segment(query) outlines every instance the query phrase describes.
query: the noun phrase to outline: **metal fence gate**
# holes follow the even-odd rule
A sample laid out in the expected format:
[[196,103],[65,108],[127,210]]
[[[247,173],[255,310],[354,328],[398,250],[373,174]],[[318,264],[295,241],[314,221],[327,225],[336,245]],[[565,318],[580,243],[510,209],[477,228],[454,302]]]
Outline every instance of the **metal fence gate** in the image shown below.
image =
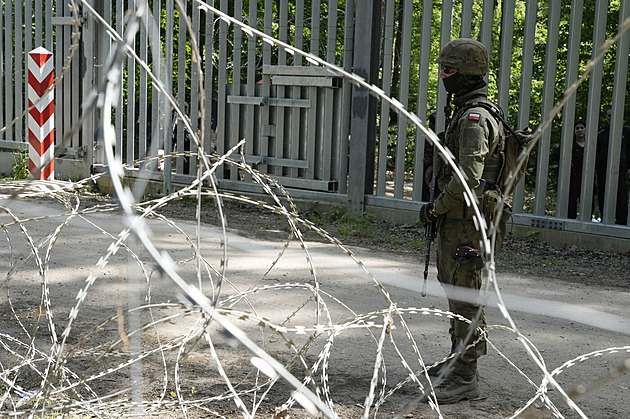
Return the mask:
[[[224,124],[219,124],[221,131],[219,138],[225,139],[218,144],[218,153],[222,154],[242,138],[252,139],[246,143],[245,160],[256,169],[273,177],[286,187],[327,192],[337,191],[339,186],[340,125],[339,112],[341,101],[341,79],[326,73],[325,69],[316,67],[264,66],[262,82],[253,89],[253,95],[248,95],[248,85],[227,84],[225,91],[225,105]],[[219,176],[227,181],[242,181],[236,170]]]
[[[527,225],[630,239],[630,228],[614,224],[615,194],[606,193],[602,223],[592,223],[595,142],[587,143],[579,215],[576,220],[566,219],[573,122],[578,118],[586,119],[588,138],[594,139],[601,126],[601,106],[612,105],[614,113],[608,160],[607,191],[614,190],[619,173],[622,122],[629,120],[628,67],[630,1],[568,0],[547,3],[530,0],[481,1],[381,0],[225,0],[209,1],[141,0],[79,1],[73,14],[68,2],[48,0],[2,3],[0,112],[1,146],[4,150],[25,147],[25,53],[32,47],[43,45],[55,53],[57,76],[63,75],[56,86],[56,143],[66,158],[83,162],[84,172],[107,170],[96,136],[100,114],[96,110],[98,88],[111,69],[106,67],[109,54],[122,44],[128,10],[146,9],[139,32],[119,70],[123,88],[114,113],[117,157],[127,164],[129,176],[144,175],[163,183],[167,193],[178,183],[185,184],[196,176],[197,157],[183,153],[196,150],[180,118],[173,111],[167,92],[190,118],[189,125],[196,133],[204,123],[204,149],[223,153],[245,138],[244,159],[258,170],[281,181],[296,197],[414,213],[426,198],[422,195],[425,137],[394,109],[402,105],[424,121],[445,103],[445,93],[437,78],[437,38],[443,46],[451,37],[468,36],[479,39],[491,50],[489,92],[516,128],[548,122],[526,178],[514,195],[515,223]],[[217,174],[221,186],[237,193],[257,190],[248,177],[229,167]],[[588,103],[576,103],[575,95],[564,102],[558,118],[548,118],[566,90],[572,90],[584,69],[591,74],[577,89],[588,89]],[[340,73],[295,52],[300,49],[349,73],[356,73],[376,87],[369,96]],[[585,68],[590,58],[596,58],[609,39],[623,31],[604,58]],[[567,39],[546,28],[564,26]],[[157,165],[160,152],[178,154]],[[557,164],[548,158],[557,146],[561,152]],[[566,60],[566,73],[558,74],[558,59]],[[444,116],[437,111],[437,131],[443,130]],[[210,118],[198,119],[202,101]],[[280,41],[274,43],[256,34],[256,30]],[[374,92],[394,98],[393,105]],[[532,120],[532,114],[544,115],[539,121]],[[137,163],[148,157],[155,163]]]

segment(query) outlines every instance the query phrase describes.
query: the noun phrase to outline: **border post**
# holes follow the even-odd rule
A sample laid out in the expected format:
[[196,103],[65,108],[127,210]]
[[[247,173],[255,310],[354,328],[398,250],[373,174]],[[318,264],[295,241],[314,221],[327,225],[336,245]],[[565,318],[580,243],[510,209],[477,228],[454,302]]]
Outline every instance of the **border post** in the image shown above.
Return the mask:
[[28,118],[29,138],[29,179],[54,180],[54,89],[51,88],[54,82],[53,54],[41,46],[28,53],[28,105],[30,109]]

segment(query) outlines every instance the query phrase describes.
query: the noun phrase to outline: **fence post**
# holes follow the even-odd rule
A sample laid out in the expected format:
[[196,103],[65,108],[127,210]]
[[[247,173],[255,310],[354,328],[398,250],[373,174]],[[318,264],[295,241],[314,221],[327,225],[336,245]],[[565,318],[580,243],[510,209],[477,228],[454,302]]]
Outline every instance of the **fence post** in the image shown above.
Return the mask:
[[31,179],[54,180],[54,89],[49,89],[53,86],[54,78],[52,54],[41,46],[28,53],[28,105],[30,109],[28,118],[29,138],[29,170]]
[[[365,194],[371,194],[373,190],[375,158],[377,101],[366,89],[355,85],[352,89],[351,124],[351,134],[349,155],[348,180],[348,195],[349,211],[356,213],[362,213],[365,205]],[[378,78],[381,26],[381,18],[382,0],[364,0],[361,7],[356,8],[354,44],[354,72],[365,79],[369,83],[373,84],[377,82]]]

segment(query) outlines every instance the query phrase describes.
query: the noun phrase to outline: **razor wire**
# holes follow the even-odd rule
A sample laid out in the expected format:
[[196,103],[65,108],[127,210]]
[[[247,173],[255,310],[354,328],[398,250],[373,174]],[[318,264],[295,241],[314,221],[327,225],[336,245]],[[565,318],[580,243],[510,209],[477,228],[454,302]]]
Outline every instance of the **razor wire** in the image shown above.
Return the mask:
[[[1,370],[6,389],[2,401],[10,400],[14,409],[11,415],[59,412],[107,414],[108,409],[158,409],[173,405],[184,410],[191,406],[212,410],[203,406],[217,400],[232,400],[245,417],[255,417],[257,407],[281,377],[295,389],[281,410],[291,408],[296,402],[311,411],[319,411],[327,417],[337,417],[326,374],[329,360],[334,351],[336,337],[355,329],[368,330],[376,346],[372,379],[364,404],[364,418],[375,412],[407,381],[403,379],[387,393],[384,361],[386,336],[396,349],[392,324],[402,327],[420,366],[420,371],[414,371],[401,352],[397,351],[401,363],[409,373],[409,380],[418,386],[422,395],[405,407],[405,412],[428,397],[420,378],[427,373],[421,352],[403,314],[444,316],[450,318],[456,315],[429,308],[400,308],[369,268],[338,240],[299,215],[288,193],[274,180],[254,170],[241,159],[231,159],[243,142],[219,158],[197,153],[203,163],[197,179],[186,188],[151,202],[136,202],[137,193],[122,185],[125,169],[114,156],[112,129],[105,124],[102,129],[108,165],[116,188],[119,206],[107,205],[80,210],[80,199],[61,182],[57,189],[38,182],[2,185],[16,190],[4,198],[13,199],[41,196],[57,199],[64,204],[67,211],[56,215],[23,220],[6,206],[1,207],[11,221],[1,224],[12,251],[10,227],[18,227],[19,233],[27,240],[30,253],[18,262],[12,254],[11,268],[1,286],[8,289],[31,259],[38,268],[42,279],[41,308],[46,317],[52,345],[48,352],[36,348],[36,333],[25,343],[3,333],[1,345],[8,353],[24,360],[18,366]],[[127,309],[123,314],[109,319],[107,324],[119,322],[122,318],[147,309],[152,315],[161,307],[180,309],[183,314],[149,321],[141,329],[148,330],[184,315],[198,314],[200,323],[171,341],[142,352],[137,357],[89,376],[77,375],[66,363],[74,356],[96,356],[96,361],[121,355],[115,349],[141,330],[121,331],[119,338],[93,348],[78,345],[76,350],[67,349],[67,340],[99,273],[120,249],[124,249],[140,268],[147,285],[155,272],[168,277],[181,288],[180,304],[163,305],[151,302],[150,285],[147,290],[147,305]],[[225,267],[228,261],[225,215],[221,213],[223,255],[218,269],[203,257],[199,240],[201,233],[199,214],[202,195],[214,197],[220,212],[223,200],[233,199],[285,217],[291,232],[282,249],[261,278],[243,291],[231,284],[237,294],[221,301],[221,283],[229,280]],[[131,387],[100,396],[89,384],[104,376],[112,376],[144,358],[178,348],[178,367],[190,353],[186,348],[188,344],[200,344],[204,340],[229,390],[224,394],[199,401],[187,400],[181,389],[181,380],[175,380],[177,401],[164,401],[165,389],[157,400],[135,402],[112,400],[125,394]],[[501,297],[494,268],[493,238],[485,235],[487,229],[492,230],[481,215],[474,195],[454,163],[454,156],[437,141],[437,136],[425,127],[420,119],[376,86],[321,59],[273,38],[200,1],[201,8],[230,24],[239,25],[248,36],[255,36],[303,57],[312,64],[322,66],[387,102],[416,125],[434,144],[465,186],[467,203],[474,211],[477,224],[484,237],[481,247],[485,256],[486,287],[482,296],[489,297],[491,283],[498,300],[497,305],[511,327],[488,326],[488,330],[504,330],[515,335],[545,376],[535,395],[515,416],[526,411],[538,399],[556,415],[563,416],[546,394],[549,384],[561,392],[567,405],[584,417],[572,398],[554,379],[562,372],[578,363],[571,361],[549,373],[542,355],[530,341],[521,334]],[[112,243],[88,276],[59,341],[56,332],[48,281],[51,258],[64,229],[76,218],[87,219],[88,214],[113,212],[122,207],[126,227],[117,236],[101,231]],[[326,292],[319,278],[300,227],[315,231],[355,262],[385,299],[388,308],[364,314],[354,312],[347,303]],[[159,251],[146,221],[154,216],[177,228],[175,222],[160,217],[155,211],[173,200],[186,196],[196,197],[198,205],[196,239],[184,234],[197,262],[198,287],[188,284],[177,272],[177,263],[164,251]],[[315,325],[289,327],[274,324],[255,314],[256,304],[249,298],[255,294],[275,293],[280,289],[302,289],[309,295],[286,320],[290,319],[314,298],[316,302]],[[261,373],[268,378],[246,390],[238,390],[225,371],[209,330],[213,321],[253,353],[252,363],[255,376]],[[140,21],[146,21],[147,8],[139,7],[129,21],[125,40],[121,37],[107,68],[108,80],[94,96],[106,117],[120,86],[120,74],[116,72],[115,62],[130,53],[161,89],[160,82],[136,55],[130,45]],[[293,239],[297,239],[304,254],[314,285],[290,283],[274,286],[257,286],[279,262]],[[271,204],[221,193],[217,190],[213,172],[223,165],[231,165],[247,172],[272,200]],[[228,318],[253,322],[285,340],[296,358],[283,366],[256,344]],[[323,334],[327,342],[302,382],[290,373],[290,367],[298,363],[308,370],[309,364],[305,356],[310,346]],[[35,241],[26,226],[56,217],[61,220],[53,232],[39,242]],[[24,368],[31,369],[42,379],[35,393],[18,385],[19,371]],[[351,320],[334,324],[330,315],[329,303],[338,304],[349,312]],[[209,299],[201,291],[202,264],[209,279],[216,277],[218,286],[212,287],[214,298]],[[135,235],[151,255],[146,263],[127,243]],[[581,363],[601,356],[630,351],[627,346],[584,355],[578,358]],[[256,393],[265,389],[259,403],[249,411],[242,398],[251,392]],[[292,334],[309,336],[309,342],[298,348],[291,338]],[[186,125],[190,123],[168,92],[163,91]],[[243,312],[234,308],[239,301],[247,301],[253,312]],[[441,418],[440,406],[429,396],[429,404]],[[212,183],[211,191],[201,191],[204,179]],[[25,357],[9,346],[8,342],[27,351]],[[312,378],[321,368],[321,388]],[[276,188],[289,203],[287,209],[275,192]],[[196,145],[203,151],[199,137],[190,129]],[[320,310],[324,312],[327,324],[321,324]],[[38,361],[47,365],[43,370],[35,366]],[[481,334],[492,346],[492,342],[482,329]],[[145,265],[157,263],[151,272]],[[100,325],[92,331],[97,334],[104,326]],[[543,128],[539,128],[535,140],[539,139]],[[93,176],[78,185],[94,181]],[[15,393],[25,397],[15,401]],[[155,381],[160,373],[147,380]],[[109,31],[110,36],[115,37],[116,31]],[[459,319],[471,323],[475,319]],[[619,370],[627,370],[626,362]]]

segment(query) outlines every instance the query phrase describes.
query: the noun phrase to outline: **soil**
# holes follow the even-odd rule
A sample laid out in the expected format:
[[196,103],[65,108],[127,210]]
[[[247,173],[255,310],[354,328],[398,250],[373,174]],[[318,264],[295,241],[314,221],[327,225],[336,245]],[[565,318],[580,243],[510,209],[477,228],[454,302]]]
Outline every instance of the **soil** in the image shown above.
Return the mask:
[[[437,284],[425,299],[418,297],[416,277],[424,262],[423,229],[414,225],[398,225],[365,217],[346,217],[338,210],[309,207],[303,214],[331,237],[339,239],[378,276],[386,279],[387,294],[368,284],[359,266],[306,224],[298,223],[311,252],[307,260],[298,252],[299,264],[282,265],[296,246],[283,247],[291,232],[287,218],[251,204],[226,201],[224,211],[232,248],[246,256],[229,260],[230,283],[223,289],[221,306],[239,310],[226,316],[299,379],[310,375],[309,369],[317,365],[315,381],[326,381],[335,412],[342,418],[361,418],[373,377],[387,384],[385,391],[393,391],[377,410],[372,403],[369,418],[508,418],[532,399],[543,377],[522,346],[529,341],[562,388],[570,391],[586,418],[630,418],[630,342],[630,330],[619,332],[613,323],[627,317],[630,256],[576,248],[558,249],[539,243],[508,237],[496,263],[506,292],[532,305],[511,313],[521,332],[516,333],[496,308],[486,307],[491,347],[488,356],[480,358],[481,398],[432,409],[425,403],[418,403],[418,383],[405,382],[408,361],[418,360],[409,339],[413,338],[426,363],[435,362],[448,353],[446,304]],[[23,229],[4,227],[9,245],[0,249],[6,295],[0,301],[0,372],[8,383],[14,379],[22,392],[13,392],[0,408],[0,415],[14,413],[16,398],[24,410],[40,385],[51,343],[67,334],[62,363],[68,383],[76,376],[88,381],[89,389],[52,393],[46,404],[50,406],[68,393],[86,408],[79,415],[115,416],[210,417],[244,417],[232,398],[221,403],[220,394],[231,395],[226,378],[249,409],[257,405],[255,418],[293,419],[320,418],[295,404],[286,405],[292,389],[282,378],[272,386],[251,366],[251,351],[239,344],[215,322],[205,325],[196,306],[187,302],[168,277],[160,273],[148,253],[128,239],[125,246],[102,263],[125,222],[120,212],[85,212],[89,225],[75,217],[63,225],[68,208],[51,199],[36,198],[25,201],[0,201],[26,221]],[[195,258],[190,251],[193,242],[183,241],[173,225],[193,236],[196,202],[185,199],[171,202],[158,211],[168,224],[155,217],[148,222],[156,246],[168,249],[181,275],[195,278]],[[299,327],[327,323],[312,315],[323,307],[339,330],[333,342],[323,334],[310,342],[310,332],[300,333]],[[138,319],[148,326],[140,340],[124,333],[133,316],[121,310],[127,304],[135,306],[149,302]],[[541,391],[565,418],[580,417],[566,405],[560,392],[552,386]],[[219,225],[220,218],[212,202],[202,202],[201,223],[208,228]],[[537,401],[519,417],[536,418],[559,417]],[[326,302],[309,297],[315,270],[322,279]],[[81,196],[81,209],[94,208],[112,202],[105,197]],[[128,288],[145,284],[151,284],[145,300],[135,301]],[[47,263],[44,271],[35,264],[29,243],[44,243],[37,256]],[[131,272],[137,261],[141,261],[146,281],[134,285]],[[252,290],[246,302],[226,299],[237,290]],[[383,366],[375,376],[376,349],[381,338]],[[402,312],[393,321],[385,310],[392,300]],[[96,264],[103,266],[89,289],[85,280]],[[549,317],[540,302],[557,305],[561,314]],[[204,262],[218,267],[223,263],[214,253],[204,254]],[[144,354],[140,365],[125,365],[137,350]],[[143,375],[145,388],[134,391],[133,374]],[[386,328],[365,329],[365,324],[388,321]],[[54,230],[60,233],[48,250],[45,240]],[[219,240],[202,243],[203,249],[220,248]],[[201,332],[203,327],[211,333],[213,352]],[[271,270],[269,264],[280,251],[284,255]],[[215,367],[215,357],[222,361],[225,377]],[[134,400],[151,401],[139,409]],[[7,224],[7,215],[0,212],[0,223]],[[42,271],[47,275],[46,287],[41,282]],[[298,332],[282,332],[282,328],[296,328]],[[22,367],[10,371],[17,359]],[[417,363],[408,367],[417,372]]]

